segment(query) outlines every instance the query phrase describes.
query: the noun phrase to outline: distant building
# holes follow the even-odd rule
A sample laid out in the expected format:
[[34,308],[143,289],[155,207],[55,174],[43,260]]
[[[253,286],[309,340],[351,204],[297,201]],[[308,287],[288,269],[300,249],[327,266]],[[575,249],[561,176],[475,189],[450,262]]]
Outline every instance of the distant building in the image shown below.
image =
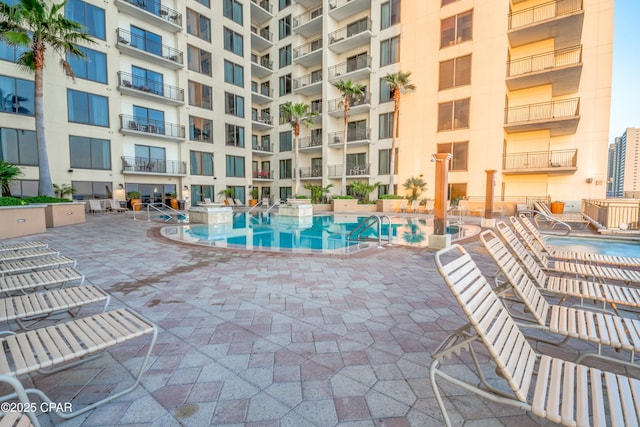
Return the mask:
[[623,135],[615,138],[615,142],[609,146],[607,192],[607,197],[640,198],[640,185],[639,180],[640,174],[639,163],[640,151],[640,128],[627,128]]

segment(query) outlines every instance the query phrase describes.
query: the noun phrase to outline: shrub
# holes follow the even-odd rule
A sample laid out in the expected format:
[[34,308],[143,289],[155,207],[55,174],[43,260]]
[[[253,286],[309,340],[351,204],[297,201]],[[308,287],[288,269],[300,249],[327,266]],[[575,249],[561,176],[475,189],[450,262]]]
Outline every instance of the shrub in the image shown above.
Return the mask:
[[399,195],[387,194],[381,196],[378,198],[384,200],[389,199],[403,199],[404,197]]
[[0,206],[21,206],[27,204],[21,199],[17,198],[8,196],[3,196],[5,197],[0,197]]
[[346,196],[334,196],[333,199],[354,199],[354,197],[349,195],[344,195]]
[[30,204],[39,204],[48,203],[46,204],[55,203],[65,203],[72,202],[72,200],[64,198],[53,197],[47,196],[35,196],[33,197],[25,197],[22,199],[25,203]]
[[294,197],[296,198],[294,199],[309,199],[309,197],[304,195],[298,195]]

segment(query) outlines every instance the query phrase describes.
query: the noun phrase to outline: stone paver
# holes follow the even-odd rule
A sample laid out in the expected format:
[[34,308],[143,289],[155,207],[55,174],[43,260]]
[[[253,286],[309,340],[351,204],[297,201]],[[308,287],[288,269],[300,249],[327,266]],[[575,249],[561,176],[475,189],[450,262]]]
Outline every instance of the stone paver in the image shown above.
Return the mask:
[[[395,246],[348,258],[218,250],[172,243],[157,236],[158,222],[134,221],[125,215],[90,215],[85,224],[53,229],[25,240],[44,240],[64,255],[75,258],[88,283],[99,286],[112,294],[111,308],[129,306],[159,325],[158,341],[141,384],[133,392],[74,420],[63,422],[62,426],[136,425],[183,426],[224,425],[268,426],[437,426],[443,422],[428,379],[431,352],[451,332],[466,322],[437,271],[432,250]],[[32,382],[60,402],[72,401],[78,408],[129,385],[146,349],[147,341],[141,340],[113,348],[105,356],[74,369],[47,376],[34,375]],[[538,425],[540,420],[521,411],[497,405],[448,384],[441,385],[452,421],[457,425]],[[496,271],[478,241],[464,244],[489,277]],[[472,379],[469,357],[448,361],[448,368]],[[44,426],[53,424],[47,413],[38,417]]]

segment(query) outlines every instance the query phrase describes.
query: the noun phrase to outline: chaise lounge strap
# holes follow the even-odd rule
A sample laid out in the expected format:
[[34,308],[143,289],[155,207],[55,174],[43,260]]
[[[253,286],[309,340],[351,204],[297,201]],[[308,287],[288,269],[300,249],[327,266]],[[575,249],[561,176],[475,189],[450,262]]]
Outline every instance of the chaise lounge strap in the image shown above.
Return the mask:
[[76,261],[70,258],[63,256],[58,256],[56,257],[51,257],[8,262],[0,262],[0,275],[20,273],[41,269],[62,267],[67,266],[75,267]]
[[42,287],[68,283],[69,282],[79,280],[81,285],[84,280],[84,275],[73,268],[58,268],[56,269],[34,271],[20,274],[8,275],[0,277],[0,292],[8,293]]
[[48,247],[48,244],[40,241],[36,241],[32,242],[24,242],[5,244],[0,245],[0,252],[9,251],[13,251],[25,249],[44,248]]

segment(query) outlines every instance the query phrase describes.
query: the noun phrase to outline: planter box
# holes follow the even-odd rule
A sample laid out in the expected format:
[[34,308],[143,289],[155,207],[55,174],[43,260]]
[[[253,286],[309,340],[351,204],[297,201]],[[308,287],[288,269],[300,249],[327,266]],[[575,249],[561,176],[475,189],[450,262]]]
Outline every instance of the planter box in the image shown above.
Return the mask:
[[376,203],[378,213],[379,212],[400,212],[400,207],[403,199],[378,199]]
[[334,199],[331,201],[332,205],[333,212],[356,212],[358,209],[358,199]]
[[291,198],[293,199],[287,199],[287,200],[286,204],[291,206],[304,205],[310,205],[311,203],[311,199],[295,199]]
[[358,204],[357,207],[357,211],[360,212],[377,212],[377,205],[375,204]]
[[550,205],[550,209],[552,214],[562,214],[564,210],[565,203],[563,202],[551,202]]
[[0,240],[19,237],[46,232],[45,209],[45,205],[28,205],[26,206],[15,206],[0,207],[0,224],[3,224],[0,228]]
[[331,212],[332,208],[332,205],[330,204],[313,204],[313,211],[316,212]]
[[69,203],[57,203],[45,205],[45,213],[46,227],[49,228],[84,223],[86,222],[85,211],[85,202],[71,202]]

